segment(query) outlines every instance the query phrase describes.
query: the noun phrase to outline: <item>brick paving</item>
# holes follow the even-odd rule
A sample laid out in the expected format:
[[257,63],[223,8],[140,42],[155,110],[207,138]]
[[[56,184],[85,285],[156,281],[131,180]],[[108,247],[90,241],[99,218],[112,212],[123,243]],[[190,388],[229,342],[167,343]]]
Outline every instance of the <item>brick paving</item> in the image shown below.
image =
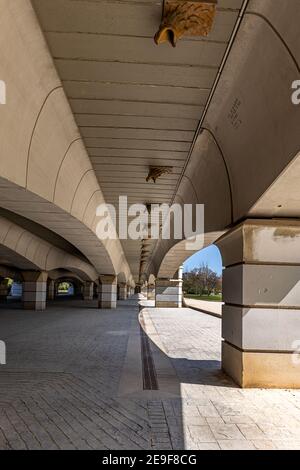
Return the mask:
[[[128,349],[132,332],[136,332],[139,312],[137,298],[119,302],[117,311],[97,310],[95,302],[73,301],[53,302],[45,312],[25,312],[20,309],[0,305],[0,339],[7,343],[7,366],[0,366],[0,449],[255,449],[300,449],[300,390],[240,390],[220,371],[220,319],[188,309],[177,310],[145,308],[143,314],[161,390],[151,391],[140,389],[133,395],[121,393],[120,382],[125,369],[131,365]],[[130,353],[137,362],[137,369],[130,380],[143,384],[139,363],[140,349],[133,354],[131,345]]]

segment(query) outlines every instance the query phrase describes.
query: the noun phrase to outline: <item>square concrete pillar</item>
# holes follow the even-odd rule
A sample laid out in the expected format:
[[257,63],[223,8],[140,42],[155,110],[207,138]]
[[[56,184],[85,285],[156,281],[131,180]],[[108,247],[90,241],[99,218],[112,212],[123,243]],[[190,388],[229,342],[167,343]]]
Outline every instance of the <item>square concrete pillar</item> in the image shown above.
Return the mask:
[[162,308],[182,308],[182,279],[167,279],[157,278],[155,284],[155,307]]
[[104,309],[112,309],[116,308],[117,304],[117,277],[112,275],[101,275],[99,279],[100,283],[98,290],[98,302],[99,308]]
[[47,299],[50,300],[54,300],[55,298],[55,281],[51,279],[49,281],[48,279],[47,290]]
[[93,300],[94,294],[94,282],[90,281],[86,281],[84,284],[83,289],[83,299],[86,300]]
[[127,298],[127,287],[126,283],[120,283],[119,286],[119,300],[126,300]]
[[26,271],[22,273],[23,281],[23,289],[22,294],[23,308],[27,310],[34,310],[41,311],[45,310],[46,306],[47,286],[47,280],[48,274],[45,272]]
[[127,298],[131,297],[132,293],[132,290],[130,286],[127,286]]
[[223,272],[223,296],[224,304],[222,314],[222,368],[230,376],[242,387],[285,388],[300,388],[300,358],[299,354],[300,332],[300,222],[288,220],[248,220],[226,234],[216,243],[221,252],[225,268]]
[[141,293],[143,296],[147,298],[148,294],[148,291],[147,284],[144,284],[141,288]]
[[147,296],[148,300],[155,300],[155,285],[151,284],[148,285]]
[[136,294],[140,294],[142,289],[141,287],[142,286],[138,284],[138,285],[135,286],[134,294],[135,293]]

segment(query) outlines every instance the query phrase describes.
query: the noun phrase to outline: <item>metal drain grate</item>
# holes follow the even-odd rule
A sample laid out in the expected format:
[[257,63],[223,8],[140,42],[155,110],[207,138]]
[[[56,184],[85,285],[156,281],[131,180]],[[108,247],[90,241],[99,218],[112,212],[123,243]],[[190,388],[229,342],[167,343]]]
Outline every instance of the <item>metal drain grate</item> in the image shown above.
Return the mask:
[[[158,390],[158,384],[156,372],[154,362],[152,355],[149,339],[142,326],[140,326],[141,346],[142,362],[143,384],[143,390]],[[141,320],[141,324],[143,324],[143,320]]]

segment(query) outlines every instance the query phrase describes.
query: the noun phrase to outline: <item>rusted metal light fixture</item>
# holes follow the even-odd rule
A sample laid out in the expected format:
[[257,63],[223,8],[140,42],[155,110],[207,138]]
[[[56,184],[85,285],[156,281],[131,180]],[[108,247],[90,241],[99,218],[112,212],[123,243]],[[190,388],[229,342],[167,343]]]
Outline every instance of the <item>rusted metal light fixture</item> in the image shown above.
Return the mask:
[[186,1],[184,0],[164,0],[163,5],[162,21],[159,29],[154,38],[156,44],[160,44],[164,42],[169,42],[174,48],[178,40],[184,36],[207,36],[212,28],[216,10],[217,0]]

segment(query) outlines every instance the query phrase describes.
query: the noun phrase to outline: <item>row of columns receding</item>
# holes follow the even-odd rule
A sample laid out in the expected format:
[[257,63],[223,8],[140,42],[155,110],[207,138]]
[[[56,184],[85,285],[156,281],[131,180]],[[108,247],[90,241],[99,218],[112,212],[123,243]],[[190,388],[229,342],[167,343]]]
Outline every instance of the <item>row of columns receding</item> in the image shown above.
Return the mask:
[[[57,281],[48,278],[48,272],[27,271],[22,273],[23,280],[22,287],[22,299],[24,309],[41,311],[45,310],[47,300],[53,300],[57,297],[56,288]],[[182,268],[180,268],[177,278],[173,279],[160,278],[156,279],[155,284],[151,284],[145,285],[137,289],[149,300],[155,301],[155,307],[181,308],[182,304]],[[117,307],[117,300],[125,300],[134,294],[135,289],[125,283],[117,283],[117,277],[109,275],[100,276],[100,281],[97,287],[97,293],[99,308],[113,309]],[[83,283],[80,293],[84,300],[94,300],[95,284],[93,281],[87,281]],[[4,300],[7,298],[9,287],[4,281],[0,285],[0,299]]]
[[[223,268],[222,351],[222,367],[241,387],[277,387],[300,388],[300,222],[291,220],[249,220],[242,223],[227,233],[216,243],[222,254]],[[155,300],[155,306],[173,308],[182,307],[182,270],[174,279],[156,279],[155,284],[143,285],[140,291],[150,300]],[[47,273],[36,273],[28,272],[24,274],[23,295],[24,307],[30,309],[44,309],[46,304]],[[117,278],[113,276],[102,276],[98,296],[100,308],[115,308],[117,300]],[[85,299],[91,298],[93,290],[90,283],[85,283],[84,292]],[[124,284],[119,286],[119,298],[126,298],[128,287]],[[3,295],[4,286],[0,287],[0,295]]]
[[[48,272],[25,271],[21,273],[23,278],[22,287],[22,297],[23,309],[30,310],[42,311],[46,309],[47,300],[53,300],[57,297],[56,288],[57,281],[48,278]],[[100,281],[97,287],[98,308],[109,309],[116,308],[117,304],[117,299],[121,300],[125,300],[134,294],[134,288],[124,283],[117,283],[117,276],[106,275],[100,277]],[[95,283],[91,281],[87,281],[83,283],[80,293],[84,300],[93,300],[95,291]],[[0,283],[0,301],[7,299],[9,288],[5,280]]]
[[[279,219],[265,220],[253,220],[249,219],[239,224],[220,238],[216,243],[221,252],[223,264],[222,346],[222,369],[242,387],[269,388],[300,388],[300,221]],[[147,295],[152,300],[154,295],[157,307],[172,307],[181,306],[182,295],[180,279],[172,280],[157,279],[156,286],[148,286]]]

